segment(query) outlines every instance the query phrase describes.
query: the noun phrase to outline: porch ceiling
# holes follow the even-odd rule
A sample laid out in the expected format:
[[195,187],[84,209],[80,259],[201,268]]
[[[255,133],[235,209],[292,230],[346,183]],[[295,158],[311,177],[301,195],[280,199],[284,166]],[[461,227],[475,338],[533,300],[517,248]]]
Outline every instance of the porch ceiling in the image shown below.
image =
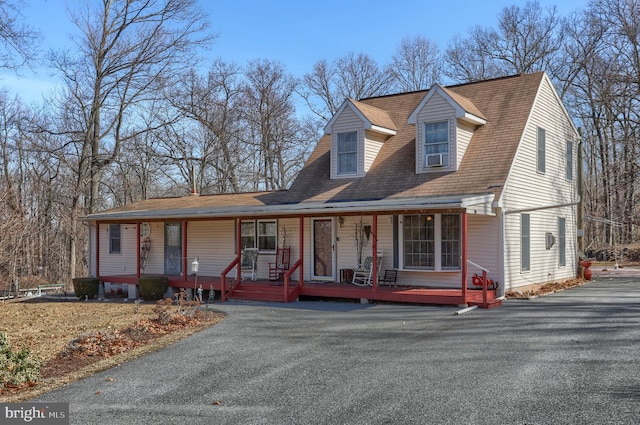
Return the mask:
[[440,197],[391,198],[379,200],[370,200],[347,202],[305,202],[293,204],[264,205],[222,206],[191,206],[187,208],[164,208],[158,204],[154,209],[118,211],[112,210],[108,212],[92,214],[84,218],[89,221],[118,221],[129,220],[144,221],[148,220],[203,219],[224,219],[250,217],[290,217],[332,215],[375,214],[387,214],[400,213],[404,211],[431,210],[463,210],[471,214],[495,215],[492,208],[494,197],[493,193],[475,195]]

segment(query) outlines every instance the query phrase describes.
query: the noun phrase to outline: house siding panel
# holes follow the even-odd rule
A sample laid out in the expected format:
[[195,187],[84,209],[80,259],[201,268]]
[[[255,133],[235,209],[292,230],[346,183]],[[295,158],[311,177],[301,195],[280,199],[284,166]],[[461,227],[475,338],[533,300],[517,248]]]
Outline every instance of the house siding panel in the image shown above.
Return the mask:
[[117,274],[133,274],[137,273],[137,228],[136,224],[126,223],[128,224],[121,224],[121,253],[109,254],[109,224],[101,224],[100,229],[100,275]]
[[386,136],[375,133],[371,131],[365,131],[364,154],[365,154],[364,161],[364,172],[366,173],[371,167],[381,149],[386,138]]
[[[499,233],[500,222],[499,218],[492,216],[468,215],[468,260],[488,270],[488,277],[493,280],[497,280],[501,284],[505,281],[501,271],[500,262],[500,231]],[[467,269],[469,282],[474,273],[481,275],[482,270],[470,264]]]
[[456,133],[456,147],[457,161],[456,168],[459,167],[468,146],[475,130],[476,127],[459,121]]

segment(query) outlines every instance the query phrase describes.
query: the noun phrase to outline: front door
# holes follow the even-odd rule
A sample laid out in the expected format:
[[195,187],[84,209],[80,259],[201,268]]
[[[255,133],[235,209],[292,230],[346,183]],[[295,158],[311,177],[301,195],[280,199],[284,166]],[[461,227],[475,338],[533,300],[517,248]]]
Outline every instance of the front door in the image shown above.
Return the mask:
[[312,256],[313,257],[311,274],[313,279],[320,280],[335,280],[335,256],[334,233],[333,219],[329,218],[327,219],[312,219],[312,231],[313,235]]
[[174,223],[165,223],[165,259],[164,263],[165,274],[170,275],[180,275],[182,272],[182,223],[176,222]]

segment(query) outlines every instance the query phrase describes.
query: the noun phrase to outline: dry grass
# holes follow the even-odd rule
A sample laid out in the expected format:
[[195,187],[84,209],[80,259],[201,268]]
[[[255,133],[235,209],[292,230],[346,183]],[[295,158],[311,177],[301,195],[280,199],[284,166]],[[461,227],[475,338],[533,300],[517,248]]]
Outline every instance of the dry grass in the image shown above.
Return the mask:
[[[70,341],[89,331],[101,331],[110,332],[127,329],[142,320],[156,319],[158,315],[153,311],[155,304],[149,303],[137,305],[120,301],[105,302],[51,301],[36,299],[29,301],[0,303],[0,331],[6,332],[14,349],[27,348],[44,364],[59,362],[58,356],[67,346]],[[97,372],[157,350],[185,337],[221,321],[224,315],[218,313],[205,315],[200,320],[178,330],[173,329],[165,335],[156,335],[143,345],[132,349],[124,353],[107,358],[95,357],[81,366],[60,376],[47,377],[34,387],[23,389],[15,393],[0,395],[0,402],[25,400]]]

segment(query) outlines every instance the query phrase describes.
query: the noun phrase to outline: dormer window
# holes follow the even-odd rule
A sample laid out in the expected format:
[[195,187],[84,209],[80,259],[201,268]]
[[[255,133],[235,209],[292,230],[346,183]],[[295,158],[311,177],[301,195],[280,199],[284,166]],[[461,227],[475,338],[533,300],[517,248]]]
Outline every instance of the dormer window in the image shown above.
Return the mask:
[[425,127],[424,132],[425,136],[424,145],[424,166],[428,168],[435,167],[449,167],[449,121],[439,121],[441,122],[425,123]]
[[357,174],[357,134],[356,130],[351,132],[337,133],[337,171],[338,175]]

